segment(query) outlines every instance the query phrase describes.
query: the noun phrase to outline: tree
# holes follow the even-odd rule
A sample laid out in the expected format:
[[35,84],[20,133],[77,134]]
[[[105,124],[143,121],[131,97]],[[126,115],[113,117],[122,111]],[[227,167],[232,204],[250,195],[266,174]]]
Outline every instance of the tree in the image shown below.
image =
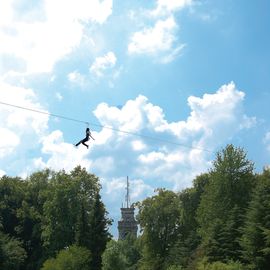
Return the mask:
[[183,270],[182,266],[173,265],[168,268],[166,269],[169,270]]
[[202,195],[206,187],[209,182],[209,174],[204,173],[198,176],[194,179],[192,188],[188,188],[178,193],[178,195],[180,202],[180,223],[178,231],[177,240],[175,244],[170,249],[169,255],[166,260],[168,265],[185,268],[189,267],[194,261],[194,256],[197,256],[197,248],[200,242],[200,238],[197,231],[198,229],[198,224],[195,214],[199,205]]
[[180,225],[180,202],[177,196],[174,192],[161,189],[159,189],[158,194],[150,198],[145,199],[143,202],[138,204],[139,209],[138,218],[139,223],[143,232],[142,237],[143,248],[142,253],[142,257],[140,269],[156,269],[154,270],[164,269],[166,265],[166,259],[168,256],[170,249],[177,241],[178,230]]
[[70,246],[74,243],[74,227],[77,220],[78,208],[80,204],[78,197],[79,190],[78,185],[76,181],[72,181],[72,178],[64,171],[53,173],[50,181],[50,185],[47,191],[47,199],[43,206],[44,217],[42,221],[42,239],[47,252],[48,256],[54,256],[56,252]]
[[5,234],[0,231],[0,269],[11,270],[15,270],[20,269],[20,267],[23,263],[26,257],[26,253],[22,246],[22,244],[20,241]]
[[93,257],[92,264],[91,264],[93,269],[99,270],[101,269],[101,265],[102,259],[101,257],[106,247],[107,242],[110,240],[111,236],[109,232],[108,231],[108,225],[112,224],[111,223],[111,220],[107,219],[106,216],[107,214],[104,205],[101,200],[99,193],[98,192],[95,196],[95,200],[92,212],[91,213],[90,227],[89,242],[90,242],[89,249],[91,250]]
[[[46,194],[47,199],[43,206],[44,216],[42,230],[42,237],[49,256],[53,255],[58,251],[77,242],[79,245],[83,238],[87,239],[87,235],[91,229],[90,227],[91,219],[91,212],[94,206],[96,194],[99,192],[100,187],[98,183],[98,178],[93,175],[86,172],[86,170],[80,167],[76,167],[69,175],[64,171],[54,173],[51,178],[49,187]],[[82,226],[89,231],[78,232],[83,229],[82,228]],[[80,233],[85,233],[85,236],[79,236]],[[89,247],[85,244],[87,248]]]
[[125,258],[126,266],[125,270],[135,270],[139,269],[139,264],[141,257],[141,247],[142,249],[141,242],[141,237],[136,238],[133,234],[127,234],[125,238],[125,239],[117,241],[120,246],[122,253]]
[[22,240],[24,244],[24,247],[27,253],[27,258],[25,262],[25,268],[28,270],[35,270],[40,268],[44,260],[44,255],[41,237],[42,232],[43,206],[47,199],[46,195],[49,184],[49,180],[52,173],[50,170],[47,169],[42,171],[36,172],[32,174],[26,179],[25,184],[25,188],[24,197],[21,208],[17,212],[17,216],[19,219],[19,224],[16,231],[20,232],[19,236]]
[[241,235],[240,229],[243,225],[244,221],[244,216],[251,196],[251,192],[254,185],[253,163],[247,159],[246,154],[241,148],[237,148],[232,145],[228,145],[225,149],[217,153],[216,159],[213,164],[213,168],[210,172],[209,182],[206,186],[205,192],[203,193],[197,213],[198,222],[200,227],[199,231],[202,238],[202,244],[206,254],[210,262],[219,260],[225,262],[230,259],[237,260],[241,259],[241,249],[239,242]]
[[3,176],[0,180],[0,214],[2,225],[2,231],[7,234],[16,238],[18,237],[17,228],[19,225],[19,219],[17,215],[17,211],[21,208],[24,198],[25,186],[25,182],[23,182],[21,178],[17,177],[13,177]]
[[56,258],[49,259],[45,261],[41,270],[89,270],[94,269],[90,267],[91,256],[91,252],[87,249],[86,248],[73,245],[74,246],[71,246],[66,249],[62,250],[57,254]]
[[241,241],[241,245],[243,249],[243,256],[244,260],[248,263],[251,269],[256,269],[265,270],[270,269],[270,169],[264,170],[263,174],[258,176],[258,182],[248,209],[246,221],[243,230],[243,235]]
[[210,263],[203,263],[199,265],[197,269],[200,270],[244,270],[246,269],[241,263],[237,262],[229,261],[231,262],[225,263],[221,262],[217,261],[218,262]]
[[115,270],[113,269],[135,270],[139,269],[138,263],[141,257],[140,250],[140,240],[135,238],[133,234],[128,234],[125,239],[116,241],[112,240],[108,243],[104,252],[102,256],[102,270]]
[[[109,237],[108,227],[112,222],[106,217],[107,213],[104,205],[101,200],[99,193],[101,188],[97,177],[78,166],[72,172],[68,173],[64,171],[56,172],[48,170],[37,172],[32,174],[24,181],[20,178],[3,176],[0,180],[0,221],[1,225],[0,232],[10,237],[8,243],[18,244],[18,249],[14,248],[15,252],[19,251],[21,247],[26,254],[22,270],[31,270],[40,269],[40,267],[47,258],[55,256],[59,251],[71,246],[76,243],[89,249],[94,253],[93,257],[94,269],[99,270],[101,267],[101,254],[104,250]],[[0,256],[4,256],[3,249],[0,249]],[[10,245],[3,245],[6,247]]]
[[112,241],[108,242],[105,250],[102,256],[102,270],[124,270],[128,269],[126,267],[127,263],[125,258],[123,254],[120,246],[119,243],[114,240],[110,240]]

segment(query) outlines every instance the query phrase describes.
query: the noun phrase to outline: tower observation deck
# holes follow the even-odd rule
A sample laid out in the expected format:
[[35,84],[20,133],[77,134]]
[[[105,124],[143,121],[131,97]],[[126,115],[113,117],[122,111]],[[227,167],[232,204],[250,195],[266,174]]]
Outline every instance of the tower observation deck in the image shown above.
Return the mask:
[[118,221],[118,229],[119,235],[118,239],[121,240],[125,239],[125,237],[129,234],[131,234],[137,237],[137,230],[138,228],[137,223],[134,217],[134,213],[135,209],[130,203],[129,188],[129,180],[127,176],[127,183],[126,190],[127,192],[125,198],[125,203],[124,207],[121,208],[121,219],[122,220]]

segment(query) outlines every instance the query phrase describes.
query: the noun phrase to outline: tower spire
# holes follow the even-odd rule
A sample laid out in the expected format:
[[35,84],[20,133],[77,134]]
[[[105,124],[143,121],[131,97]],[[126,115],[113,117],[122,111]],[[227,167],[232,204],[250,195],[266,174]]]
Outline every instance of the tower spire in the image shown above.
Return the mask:
[[127,175],[127,184],[126,188],[127,192],[125,198],[126,196],[125,200],[126,198],[126,208],[129,208],[130,204],[129,188],[129,180]]

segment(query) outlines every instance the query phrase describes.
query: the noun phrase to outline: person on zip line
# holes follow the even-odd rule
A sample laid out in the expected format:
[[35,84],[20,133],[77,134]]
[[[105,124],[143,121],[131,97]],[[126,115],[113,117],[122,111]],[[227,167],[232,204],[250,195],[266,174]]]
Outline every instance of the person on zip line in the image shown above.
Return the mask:
[[89,146],[86,144],[84,143],[88,141],[89,141],[90,137],[91,138],[94,140],[95,140],[92,136],[89,128],[87,126],[86,131],[86,137],[80,141],[76,144],[75,145],[76,147],[80,145],[81,144],[85,145],[87,148],[87,150]]

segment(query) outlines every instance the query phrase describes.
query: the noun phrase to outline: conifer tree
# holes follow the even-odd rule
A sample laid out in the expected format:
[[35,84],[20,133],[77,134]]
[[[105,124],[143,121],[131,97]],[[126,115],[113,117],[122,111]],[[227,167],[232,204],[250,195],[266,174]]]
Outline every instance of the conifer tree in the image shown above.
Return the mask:
[[225,149],[217,153],[217,156],[213,164],[213,168],[210,172],[210,177],[209,182],[203,195],[197,213],[198,221],[200,226],[199,231],[202,238],[202,244],[207,255],[210,261],[214,261],[219,260],[224,262],[230,259],[236,260],[241,258],[241,249],[239,242],[241,235],[240,228],[243,224],[244,220],[244,216],[250,199],[254,179],[253,170],[253,163],[247,159],[246,153],[241,148],[237,148],[232,145],[228,145]]
[[92,259],[91,266],[92,264],[92,269],[100,270],[102,265],[102,257],[101,259],[102,254],[106,248],[106,244],[110,239],[111,235],[108,231],[108,225],[112,223],[111,222],[106,216],[107,214],[104,205],[101,200],[100,194],[98,192],[95,197],[95,200],[91,216],[90,227],[91,233],[89,234],[89,238],[90,246],[88,247],[91,251],[92,255]]
[[246,262],[250,265],[251,269],[255,269],[266,270],[270,269],[270,170],[264,170],[262,175],[258,176],[258,183],[255,190],[249,209],[247,213],[247,217],[245,225],[243,231],[243,236],[241,240],[241,245],[243,248],[243,257]]

